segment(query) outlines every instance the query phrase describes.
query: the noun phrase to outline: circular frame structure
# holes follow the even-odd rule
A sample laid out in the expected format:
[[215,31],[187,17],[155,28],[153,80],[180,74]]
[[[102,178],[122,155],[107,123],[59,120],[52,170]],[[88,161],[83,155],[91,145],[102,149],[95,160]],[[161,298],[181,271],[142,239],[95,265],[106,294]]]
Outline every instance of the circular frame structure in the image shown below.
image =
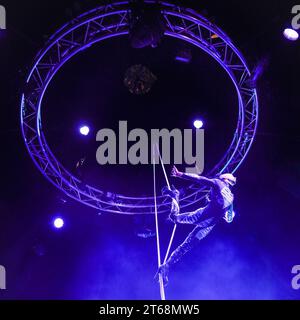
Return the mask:
[[[68,196],[84,204],[104,212],[109,212],[127,214],[154,214],[154,197],[132,197],[109,193],[88,185],[71,174],[55,157],[48,145],[42,129],[42,122],[41,111],[43,98],[50,82],[63,65],[75,55],[97,43],[113,37],[124,36],[129,34],[130,5],[128,1],[114,3],[97,8],[80,16],[64,26],[53,35],[46,46],[37,56],[27,80],[21,103],[21,126],[26,146],[36,165],[45,177]],[[237,125],[232,142],[221,161],[210,171],[209,176],[224,172],[235,172],[246,157],[255,136],[258,117],[258,106],[257,93],[251,80],[251,74],[242,55],[234,45],[226,34],[197,12],[164,2],[159,2],[163,19],[166,27],[165,36],[181,39],[198,47],[210,55],[225,69],[235,86],[239,103],[239,109]],[[184,190],[184,195],[181,201],[181,207],[187,210],[201,203],[207,193],[206,189],[192,184]],[[158,213],[169,212],[169,200],[162,196],[157,198]],[[158,4],[156,0],[145,0],[146,5]]]

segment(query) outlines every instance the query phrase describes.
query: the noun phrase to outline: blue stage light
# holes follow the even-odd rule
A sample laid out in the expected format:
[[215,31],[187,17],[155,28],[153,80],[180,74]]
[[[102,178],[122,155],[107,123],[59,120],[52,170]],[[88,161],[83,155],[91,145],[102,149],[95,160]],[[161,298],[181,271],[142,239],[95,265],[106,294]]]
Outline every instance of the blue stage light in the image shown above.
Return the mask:
[[195,120],[194,123],[194,127],[197,129],[201,129],[203,126],[204,125],[202,120]]
[[296,30],[290,28],[286,28],[283,33],[286,39],[293,41],[295,41],[299,38],[299,34],[298,33]]
[[90,128],[87,126],[81,126],[79,130],[82,135],[87,136],[89,133],[90,132]]
[[53,222],[54,227],[57,229],[61,229],[64,225],[64,220],[61,218],[55,218]]

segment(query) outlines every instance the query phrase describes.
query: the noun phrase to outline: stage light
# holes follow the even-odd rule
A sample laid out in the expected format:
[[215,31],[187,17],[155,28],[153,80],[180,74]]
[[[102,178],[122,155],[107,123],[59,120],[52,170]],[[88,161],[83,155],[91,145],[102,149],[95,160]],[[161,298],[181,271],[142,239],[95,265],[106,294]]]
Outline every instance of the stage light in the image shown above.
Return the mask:
[[177,54],[176,52],[175,60],[179,62],[185,63],[187,64],[191,62],[192,58],[192,52],[190,48],[187,48],[186,47],[178,49]]
[[189,59],[181,56],[176,56],[175,59],[176,61],[185,63],[189,63],[191,61]]
[[87,136],[89,134],[90,130],[91,129],[87,126],[83,126],[79,128],[81,129],[79,130],[82,135]]
[[64,225],[64,220],[61,218],[55,218],[53,222],[54,227],[57,229],[61,229]]
[[201,129],[203,126],[203,121],[201,120],[195,120],[194,123],[194,127],[197,129]]
[[290,28],[286,28],[283,33],[286,39],[293,41],[295,41],[299,38],[299,34],[298,33],[296,30]]

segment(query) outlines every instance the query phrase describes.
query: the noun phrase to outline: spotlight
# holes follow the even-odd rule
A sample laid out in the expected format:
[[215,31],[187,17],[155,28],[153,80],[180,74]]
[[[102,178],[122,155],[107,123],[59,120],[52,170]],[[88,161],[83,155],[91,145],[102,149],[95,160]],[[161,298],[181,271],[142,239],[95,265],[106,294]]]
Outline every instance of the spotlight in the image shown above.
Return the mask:
[[182,48],[178,50],[176,55],[175,58],[176,61],[184,63],[190,63],[192,59],[192,52],[190,48],[182,47],[184,48]]
[[90,132],[90,128],[87,126],[81,126],[79,130],[82,135],[87,136],[89,133]]
[[194,123],[194,127],[197,129],[201,129],[203,126],[203,121],[201,120],[195,120]]
[[64,225],[64,220],[61,218],[55,218],[53,222],[54,227],[57,229],[61,229]]
[[283,33],[286,39],[293,41],[295,41],[299,38],[299,34],[298,33],[296,30],[290,28],[286,28]]
[[178,55],[178,56],[175,57],[175,60],[179,62],[185,63],[187,64],[191,62],[189,61],[191,61],[189,57],[186,57]]

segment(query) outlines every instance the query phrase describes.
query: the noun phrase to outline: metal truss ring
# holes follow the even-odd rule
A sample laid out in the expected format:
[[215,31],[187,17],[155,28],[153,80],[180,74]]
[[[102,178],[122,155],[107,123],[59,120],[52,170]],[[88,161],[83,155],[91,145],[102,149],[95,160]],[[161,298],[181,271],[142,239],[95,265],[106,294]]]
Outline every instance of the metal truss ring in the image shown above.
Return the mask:
[[[154,214],[154,204],[153,197],[133,197],[116,194],[112,197],[108,197],[106,192],[86,184],[70,173],[56,158],[48,146],[42,127],[42,119],[41,115],[42,101],[49,84],[60,68],[75,55],[97,43],[113,37],[126,36],[129,32],[129,22],[130,8],[129,1],[113,3],[99,7],[80,16],[64,26],[53,35],[43,50],[39,52],[27,79],[21,103],[21,126],[26,146],[35,164],[48,180],[70,197],[84,204],[104,212],[108,212],[124,214]],[[204,51],[217,61],[228,74],[236,89],[239,103],[238,121],[232,142],[221,160],[210,172],[210,176],[223,172],[235,172],[246,157],[255,136],[258,118],[258,102],[256,90],[251,80],[252,76],[242,55],[225,33],[205,18],[193,10],[183,8],[167,2],[159,2],[166,27],[165,36],[175,38],[191,43]],[[181,200],[181,207],[187,210],[200,206],[208,191],[193,184],[184,189],[184,196]],[[158,213],[169,212],[169,200],[164,197],[158,197]],[[158,2],[154,0],[148,0],[144,2],[150,5]]]

